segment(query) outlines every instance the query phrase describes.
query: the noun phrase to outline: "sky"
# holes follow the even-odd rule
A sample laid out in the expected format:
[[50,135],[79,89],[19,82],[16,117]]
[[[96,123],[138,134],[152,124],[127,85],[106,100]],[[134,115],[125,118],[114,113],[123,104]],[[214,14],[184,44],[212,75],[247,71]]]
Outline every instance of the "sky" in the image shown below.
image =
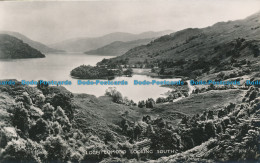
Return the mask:
[[50,44],[69,39],[80,37],[96,37],[115,32],[139,33],[149,31],[153,31],[172,30],[176,31],[188,28],[203,28],[217,23],[215,22],[241,19],[260,11],[260,0],[173,0],[94,0],[90,1],[16,1],[0,1],[0,30],[19,32],[34,40],[39,41],[46,44]]

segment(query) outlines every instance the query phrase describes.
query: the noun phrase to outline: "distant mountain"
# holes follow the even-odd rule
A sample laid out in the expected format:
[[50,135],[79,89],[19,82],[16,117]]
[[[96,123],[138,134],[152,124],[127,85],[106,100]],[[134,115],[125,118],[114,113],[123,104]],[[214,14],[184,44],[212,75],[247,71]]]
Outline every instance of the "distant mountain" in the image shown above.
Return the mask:
[[102,55],[118,56],[123,54],[127,52],[129,50],[133,48],[141,45],[145,45],[152,41],[153,39],[154,38],[150,38],[148,39],[143,39],[131,41],[126,42],[118,41],[112,42],[112,43],[100,48],[93,50],[92,50],[85,52],[85,54]]
[[222,22],[217,23],[212,26],[200,29],[196,28],[190,28],[179,31],[172,34],[163,36],[146,45],[143,45],[132,49],[123,55],[118,57],[105,60],[99,63],[100,64],[114,65],[144,63],[148,65],[150,64],[159,65],[162,67],[175,67],[179,71],[190,70],[185,74],[187,74],[199,67],[201,68],[206,67],[221,66],[220,63],[224,63],[229,64],[235,60],[241,60],[243,59],[254,60],[254,56],[260,55],[259,46],[260,48],[260,12],[241,20]]
[[25,43],[21,40],[9,35],[5,34],[0,34],[0,59],[12,59],[31,58],[42,58],[46,56],[39,51],[31,47],[27,44]]
[[32,40],[24,35],[21,34],[17,32],[5,31],[0,31],[0,34],[7,34],[15,37],[21,40],[25,43],[26,43],[32,47],[38,50],[43,53],[51,53],[64,52],[63,50],[59,50],[52,48],[49,47],[39,42],[35,41]]
[[83,38],[77,38],[68,40],[54,44],[48,45],[51,47],[57,49],[61,49],[66,51],[75,52],[85,52],[91,50],[97,49],[116,41],[120,41],[124,42],[137,40],[141,39],[154,38],[167,34],[171,33],[174,31],[166,30],[168,31],[152,32],[146,32],[139,34],[135,34],[119,32],[108,34],[100,37],[92,38],[85,37]]

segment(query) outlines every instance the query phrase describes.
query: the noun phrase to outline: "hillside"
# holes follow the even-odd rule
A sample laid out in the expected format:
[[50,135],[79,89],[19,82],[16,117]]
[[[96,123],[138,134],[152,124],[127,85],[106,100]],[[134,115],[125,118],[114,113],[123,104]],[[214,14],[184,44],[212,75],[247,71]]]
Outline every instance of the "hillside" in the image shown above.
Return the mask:
[[52,48],[49,47],[39,42],[35,41],[32,40],[24,35],[21,34],[17,32],[5,31],[0,31],[0,34],[7,34],[15,37],[21,40],[25,43],[38,50],[43,53],[51,53],[64,52],[63,50],[59,50]]
[[12,59],[31,58],[42,58],[46,56],[39,51],[31,47],[27,44],[20,40],[12,36],[5,34],[0,34],[0,59]]
[[[61,86],[49,86],[39,85],[35,87],[25,86],[16,80],[14,85],[0,85],[0,162],[41,162],[45,161],[50,162],[101,162],[129,162],[129,158],[134,162],[142,162],[146,161],[157,162],[200,162],[209,161],[213,162],[226,161],[254,161],[259,160],[259,119],[260,94],[258,88],[252,87],[233,89],[223,91],[213,90],[204,93],[196,94],[175,103],[163,105],[157,103],[155,109],[139,108],[116,103],[109,96],[97,97],[86,94],[73,94]],[[149,150],[153,153],[132,153],[131,150]],[[116,151],[126,151],[122,153],[104,153],[104,151]],[[170,149],[171,153],[159,153],[160,149],[166,151]],[[88,153],[94,150],[98,153]],[[209,102],[204,105],[204,100]]]
[[[145,137],[150,139],[150,141],[146,139],[141,142],[136,143],[134,146],[129,145],[128,147],[138,149],[143,149],[144,151],[147,149],[154,151],[147,160],[148,154],[140,152],[139,155],[129,154],[127,158],[116,158],[114,157],[103,160],[102,163],[124,162],[141,163],[147,162],[152,163],[156,163],[169,162],[173,163],[184,162],[241,162],[255,162],[259,161],[259,149],[260,145],[259,138],[260,131],[259,108],[259,89],[254,87],[250,87],[245,93],[241,94],[240,99],[234,103],[224,104],[226,105],[212,110],[208,109],[193,115],[188,112],[178,123],[174,122],[175,126],[171,126],[164,118],[153,118],[150,116],[143,117],[142,121],[149,125],[148,126],[145,134],[149,136]],[[192,104],[198,103],[194,101],[190,106],[192,109]]]
[[85,52],[85,54],[104,55],[115,56],[119,56],[125,53],[129,50],[135,47],[148,44],[150,42],[154,39],[151,38],[149,39],[145,39],[130,41],[125,42],[119,41],[112,42],[112,43],[97,49],[93,50],[92,50]]
[[194,71],[204,69],[204,72],[214,69],[222,63],[224,65],[233,65],[230,63],[234,60],[239,61],[246,58],[249,61],[254,61],[259,54],[260,40],[260,12],[242,20],[223,22],[217,23],[209,27],[200,29],[196,28],[190,28],[179,31],[172,34],[163,36],[153,41],[147,45],[137,47],[130,50],[121,56],[100,62],[99,64],[104,64],[114,66],[124,64],[133,64],[142,63],[147,65],[147,67],[152,67],[156,65],[166,68],[172,68],[172,74],[186,76],[186,75],[195,73]]
[[159,32],[146,32],[139,34],[135,34],[120,32],[113,33],[109,34],[99,37],[90,38],[86,37],[72,39],[64,41],[50,45],[49,46],[56,49],[59,49],[71,52],[84,52],[102,47],[116,41],[123,41],[123,42],[136,40],[149,38],[153,38],[161,36],[167,34],[172,33],[172,31],[161,31]]

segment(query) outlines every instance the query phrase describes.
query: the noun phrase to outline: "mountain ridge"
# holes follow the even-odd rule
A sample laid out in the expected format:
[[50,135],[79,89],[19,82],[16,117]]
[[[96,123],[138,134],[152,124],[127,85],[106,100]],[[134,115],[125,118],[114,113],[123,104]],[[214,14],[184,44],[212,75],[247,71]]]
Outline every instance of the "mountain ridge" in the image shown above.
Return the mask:
[[74,52],[84,52],[102,47],[111,43],[115,41],[122,41],[126,42],[127,41],[131,41],[141,39],[158,37],[169,33],[174,31],[165,30],[167,31],[151,32],[146,32],[138,34],[134,34],[123,32],[116,32],[97,37],[84,37],[71,39],[49,45],[50,47],[67,51]]
[[[189,28],[181,30],[169,35],[165,35],[156,39],[148,44],[131,49],[121,56],[114,58],[108,59],[98,63],[98,64],[115,65],[127,64],[131,65],[136,64],[145,64],[151,67],[157,65],[168,68],[166,64],[170,62],[170,68],[176,67],[173,71],[181,71],[192,68],[188,65],[194,64],[193,66],[203,67],[207,63],[209,67],[213,67],[215,61],[220,61],[220,63],[230,64],[232,58],[253,60],[250,56],[259,56],[260,24],[260,17],[258,12],[244,19],[224,22],[218,22],[211,26],[203,28]],[[176,66],[179,60],[183,60],[186,62],[181,66]],[[202,60],[206,60],[201,65],[197,64]],[[189,71],[197,70],[193,68]],[[222,47],[226,47],[226,49],[220,48]],[[239,54],[238,58],[235,56]],[[185,73],[189,74],[190,72]]]
[[142,45],[148,44],[151,41],[155,39],[150,38],[152,39],[142,39],[131,41],[124,42],[122,41],[116,41],[104,46],[100,48],[98,48],[94,50],[91,50],[84,53],[86,54],[101,55],[105,55],[118,56],[123,54],[132,48]]
[[64,52],[63,50],[59,50],[51,48],[44,44],[37,41],[35,41],[24,35],[20,33],[11,31],[0,31],[0,34],[7,34],[15,37],[21,40],[25,43],[26,43],[32,47],[42,52],[43,53],[51,53]]
[[5,34],[0,34],[0,59],[12,59],[31,58],[42,58],[46,56],[39,51],[31,47],[27,44],[22,41],[23,40],[18,39],[15,37]]

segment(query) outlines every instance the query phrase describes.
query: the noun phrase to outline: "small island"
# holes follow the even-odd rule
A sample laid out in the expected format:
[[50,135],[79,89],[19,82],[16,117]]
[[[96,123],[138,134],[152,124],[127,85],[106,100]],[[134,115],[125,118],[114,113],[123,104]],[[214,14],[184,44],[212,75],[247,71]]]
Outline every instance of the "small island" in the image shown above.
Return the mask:
[[[72,70],[71,73],[70,73],[73,78],[88,79],[101,79],[114,78],[117,72],[116,71],[116,70],[107,69],[103,67],[92,66],[88,65],[82,65]],[[119,71],[118,73],[120,73]]]
[[131,78],[133,71],[132,69],[125,69],[127,70],[119,69],[108,69],[107,67],[101,66],[94,66],[86,65],[82,65],[74,69],[70,72],[70,74],[73,78],[84,79],[109,79],[109,80],[113,79],[117,76],[123,76],[121,75],[130,76]]

